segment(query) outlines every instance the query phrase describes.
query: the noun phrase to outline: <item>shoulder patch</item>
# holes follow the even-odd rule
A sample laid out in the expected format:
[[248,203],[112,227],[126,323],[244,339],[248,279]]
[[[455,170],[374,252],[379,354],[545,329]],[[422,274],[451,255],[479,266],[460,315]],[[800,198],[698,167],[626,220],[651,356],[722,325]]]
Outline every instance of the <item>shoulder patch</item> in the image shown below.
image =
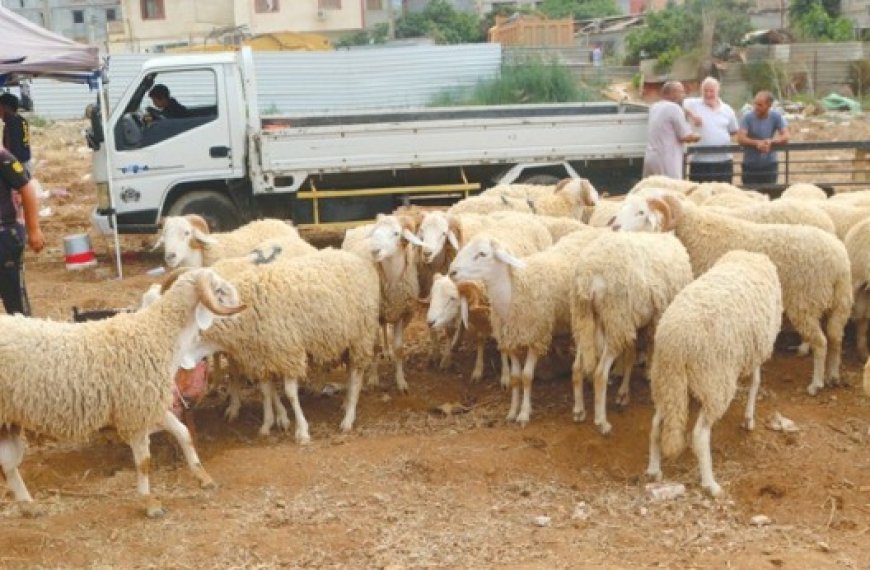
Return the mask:
[[20,174],[24,172],[24,167],[19,161],[15,160],[11,162],[11,166],[14,172]]

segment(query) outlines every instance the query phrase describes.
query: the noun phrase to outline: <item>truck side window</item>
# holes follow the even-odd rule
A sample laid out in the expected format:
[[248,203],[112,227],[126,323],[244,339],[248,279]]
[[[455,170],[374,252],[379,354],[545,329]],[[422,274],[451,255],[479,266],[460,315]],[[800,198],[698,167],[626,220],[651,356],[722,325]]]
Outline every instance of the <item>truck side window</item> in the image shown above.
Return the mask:
[[164,72],[148,77],[140,90],[141,96],[138,106],[139,110],[125,113],[118,122],[115,128],[115,142],[118,150],[130,150],[148,147],[178,136],[215,120],[218,114],[217,79],[213,70],[209,69]]

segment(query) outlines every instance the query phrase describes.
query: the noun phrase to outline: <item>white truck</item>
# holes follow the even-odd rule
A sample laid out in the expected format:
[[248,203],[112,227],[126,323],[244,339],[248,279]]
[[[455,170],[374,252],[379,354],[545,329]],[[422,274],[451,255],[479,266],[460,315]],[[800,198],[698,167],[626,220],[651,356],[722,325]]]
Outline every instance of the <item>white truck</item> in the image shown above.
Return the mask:
[[[291,219],[299,225],[350,226],[407,203],[447,203],[498,183],[516,181],[546,183],[568,176],[587,176],[601,189],[614,193],[627,189],[639,177],[646,140],[646,107],[611,103],[526,105],[442,108],[309,116],[260,116],[252,55],[248,48],[232,53],[156,57],[147,61],[108,116],[104,130],[99,113],[93,113],[88,140],[94,152],[93,178],[97,185],[98,203],[92,222],[105,233],[111,232],[111,214],[115,214],[119,233],[147,233],[155,231],[160,216],[202,213],[215,230],[226,230],[260,216]],[[186,108],[183,116],[165,116],[145,110],[149,90],[155,85],[196,87],[194,99],[182,101]]]

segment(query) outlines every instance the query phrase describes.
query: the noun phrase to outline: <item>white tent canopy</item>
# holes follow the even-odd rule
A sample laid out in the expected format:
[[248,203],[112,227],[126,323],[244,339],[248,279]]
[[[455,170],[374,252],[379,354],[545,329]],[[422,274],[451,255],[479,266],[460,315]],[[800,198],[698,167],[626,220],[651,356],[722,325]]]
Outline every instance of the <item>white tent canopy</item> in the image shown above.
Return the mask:
[[94,75],[100,68],[99,47],[81,44],[49,31],[37,25],[7,9],[0,6],[0,37],[4,38],[0,44],[0,76],[46,76],[71,81],[79,81],[83,83],[92,83]]

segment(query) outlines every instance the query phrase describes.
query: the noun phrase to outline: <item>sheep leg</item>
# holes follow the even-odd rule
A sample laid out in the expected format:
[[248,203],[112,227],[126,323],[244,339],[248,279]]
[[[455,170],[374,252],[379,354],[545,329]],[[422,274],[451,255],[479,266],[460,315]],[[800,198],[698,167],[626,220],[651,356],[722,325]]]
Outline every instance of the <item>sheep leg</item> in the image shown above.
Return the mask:
[[844,329],[849,317],[849,312],[839,312],[835,310],[829,315],[826,325],[826,335],[828,344],[828,348],[826,356],[826,374],[825,378],[828,384],[833,386],[837,386],[841,384],[840,377],[840,373],[842,350],[842,344]]
[[355,419],[356,409],[362,385],[363,373],[363,369],[353,366],[351,369],[348,385],[345,409],[345,415],[340,425],[341,432],[347,433],[352,430]]
[[712,424],[701,409],[693,431],[693,449],[698,461],[702,488],[708,492],[711,496],[716,497],[721,494],[721,488],[715,480],[713,475],[710,442]]
[[812,348],[813,356],[813,373],[812,380],[807,389],[809,395],[814,396],[824,387],[824,377],[827,347],[827,340],[821,329],[820,324],[817,320],[809,319],[800,320],[794,319],[799,322],[792,322],[794,327],[805,341],[809,343]]
[[298,386],[298,382],[295,378],[290,380],[285,380],[284,387],[286,395],[291,404],[294,414],[296,424],[295,437],[296,442],[300,444],[308,444],[311,440],[309,433],[309,426],[305,418],[299,401]]
[[33,502],[19,471],[19,467],[24,457],[26,446],[22,436],[20,426],[15,425],[8,427],[0,427],[0,472],[4,477],[17,502]]
[[476,358],[474,367],[471,376],[471,382],[478,382],[483,377],[485,344],[486,339],[482,335],[478,335],[476,339]]
[[144,500],[146,516],[150,518],[161,518],[166,512],[157,498],[151,495],[150,490],[149,474],[150,470],[150,448],[149,435],[148,431],[144,431],[139,434],[131,438],[128,444],[132,450],[136,467],[137,477],[137,492]]
[[623,374],[623,378],[617,393],[616,403],[621,406],[627,406],[630,402],[630,382],[633,369],[636,362],[637,352],[635,343],[631,342],[622,354]]
[[453,348],[455,345],[448,331],[444,338],[440,343],[440,357],[439,366],[440,370],[446,370],[450,367],[452,360]]
[[272,402],[275,411],[277,424],[280,429],[285,432],[289,429],[290,423],[286,408],[281,400],[280,392],[276,387],[273,382],[269,381],[268,385],[272,393]]
[[502,388],[506,390],[510,386],[511,382],[510,380],[511,376],[510,369],[511,371],[510,359],[508,353],[500,350],[501,365],[500,380],[500,384]]
[[754,417],[757,397],[761,381],[761,370],[759,366],[752,371],[752,378],[748,395],[743,426],[745,430],[752,431],[755,425]]
[[516,420],[519,423],[524,426],[529,423],[531,410],[531,398],[532,386],[534,378],[534,372],[538,357],[533,350],[529,349],[526,357],[525,366],[522,372],[522,378],[523,394],[521,408]]
[[868,324],[870,324],[870,319],[866,318],[859,318],[855,320],[856,328],[856,342],[859,358],[862,362],[866,362],[868,358],[868,332]]
[[213,489],[217,487],[216,483],[208,474],[203,467],[193,444],[192,438],[188,429],[171,411],[167,411],[164,417],[163,426],[176,440],[181,448],[187,463],[192,472],[199,482],[201,488],[206,489]]
[[661,438],[661,427],[663,419],[660,412],[656,410],[652,419],[650,438],[649,463],[646,472],[647,477],[658,482],[662,479],[660,438]]
[[608,435],[612,428],[606,418],[606,410],[607,388],[609,373],[616,356],[612,354],[605,343],[602,356],[594,373],[593,382],[594,392],[595,418],[594,423],[602,435]]
[[506,418],[509,422],[516,420],[519,411],[520,403],[521,371],[521,366],[519,357],[516,352],[509,353],[510,363],[510,376],[511,398],[511,402],[508,414]]
[[409,392],[409,387],[406,381],[403,368],[404,355],[403,338],[404,329],[407,324],[407,319],[401,319],[394,324],[393,333],[393,350],[396,367],[396,383],[399,391],[405,393]]
[[230,422],[235,421],[238,417],[241,405],[241,382],[237,377],[231,376],[228,381],[228,406],[225,411],[224,416],[226,421]]
[[391,360],[395,357],[390,340],[389,327],[389,323],[384,323],[381,327],[381,338],[382,356],[386,359]]
[[801,344],[796,348],[796,352],[798,356],[802,356],[803,357],[809,355],[810,351],[811,351],[811,347],[810,343],[806,342],[801,342]]
[[572,366],[572,381],[574,398],[573,417],[574,422],[581,422],[585,420],[585,406],[583,396],[583,385],[584,377],[582,369],[582,355],[579,349],[575,352],[575,357]]
[[262,436],[268,436],[275,421],[272,400],[273,392],[274,392],[271,380],[260,382],[259,386],[263,397],[263,423],[258,433]]

